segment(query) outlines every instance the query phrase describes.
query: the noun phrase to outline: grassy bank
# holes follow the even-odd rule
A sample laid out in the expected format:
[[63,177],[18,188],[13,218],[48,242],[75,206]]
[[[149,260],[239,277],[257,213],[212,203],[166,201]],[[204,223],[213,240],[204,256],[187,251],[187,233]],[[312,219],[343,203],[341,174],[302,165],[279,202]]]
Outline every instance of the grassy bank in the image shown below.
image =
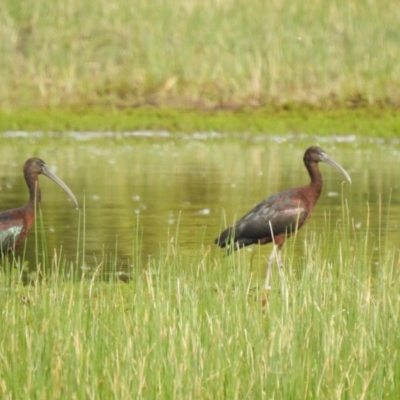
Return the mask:
[[145,108],[118,110],[114,109],[64,109],[58,108],[52,109],[15,110],[8,112],[0,111],[0,132],[15,130],[50,132],[81,131],[109,131],[118,132],[140,130],[167,131],[173,133],[214,132],[227,133],[260,133],[273,135],[284,134],[306,134],[327,136],[338,135],[352,135],[363,137],[395,138],[400,136],[400,120],[395,109],[375,106],[353,109],[322,109],[304,106],[292,107],[267,107],[255,110],[229,111],[214,111],[176,110],[161,108]]
[[[398,254],[386,239],[385,216],[378,237],[367,230],[355,230],[345,210],[342,224],[329,222],[317,233],[309,233],[304,242],[304,257],[294,259],[292,252],[295,236],[284,247],[286,294],[280,293],[278,276],[275,271],[272,291],[267,296],[262,290],[264,265],[257,266],[245,250],[227,258],[217,256],[206,246],[199,246],[190,256],[183,254],[173,242],[160,250],[159,258],[151,260],[143,270],[136,270],[131,283],[103,282],[95,275],[80,282],[67,277],[56,267],[48,279],[28,287],[21,286],[17,275],[1,272],[2,317],[0,321],[0,351],[2,362],[0,373],[0,392],[3,398],[93,398],[100,399],[157,398],[191,399],[218,398],[240,399],[247,398],[381,398],[396,399],[399,391],[400,365],[398,350],[400,344],[399,327],[400,318]],[[367,250],[372,241],[380,245],[380,251],[372,254]],[[98,273],[106,266],[99,261]]]
[[253,1],[250,6],[247,0],[195,1],[178,0],[149,2],[145,0],[125,1],[70,1],[66,4],[37,0],[4,0],[0,8],[0,109],[38,106],[47,107],[75,105],[88,106],[113,106],[124,108],[145,105],[166,105],[172,108],[187,107],[199,109],[235,108],[245,105],[256,107],[268,104],[305,103],[317,105],[389,103],[399,105],[400,69],[400,39],[398,28],[399,3],[374,0],[338,1],[329,3],[319,0],[312,3],[286,0]]

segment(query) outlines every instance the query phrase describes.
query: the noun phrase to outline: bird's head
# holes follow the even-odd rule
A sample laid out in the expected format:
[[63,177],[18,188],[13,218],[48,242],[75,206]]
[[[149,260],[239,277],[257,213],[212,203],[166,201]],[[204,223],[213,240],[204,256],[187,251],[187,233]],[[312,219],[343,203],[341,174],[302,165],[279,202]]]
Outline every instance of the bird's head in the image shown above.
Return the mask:
[[23,170],[25,175],[37,175],[43,173],[43,168],[47,167],[46,166],[45,162],[42,160],[38,158],[30,158],[25,162]]
[[43,174],[56,183],[65,190],[72,200],[76,208],[78,209],[78,203],[74,195],[65,183],[47,168],[46,163],[42,160],[38,158],[30,158],[25,162],[23,172],[24,170],[24,176],[27,181],[31,179],[37,179],[38,174]]
[[349,175],[345,169],[339,164],[327,155],[323,149],[317,146],[312,146],[305,151],[304,157],[304,161],[305,165],[311,165],[312,163],[325,162],[336,168],[338,170],[344,175],[347,181],[351,184],[351,179]]

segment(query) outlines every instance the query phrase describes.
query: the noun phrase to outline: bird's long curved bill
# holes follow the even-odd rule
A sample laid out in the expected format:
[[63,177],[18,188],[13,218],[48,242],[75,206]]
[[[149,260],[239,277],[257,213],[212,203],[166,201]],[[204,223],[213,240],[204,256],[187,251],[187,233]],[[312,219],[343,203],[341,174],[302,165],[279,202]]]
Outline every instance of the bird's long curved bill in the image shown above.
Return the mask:
[[348,182],[349,183],[351,184],[352,182],[350,177],[346,170],[339,164],[335,161],[329,157],[324,153],[323,153],[322,157],[322,161],[323,161],[329,164],[334,167],[342,173],[345,177]]
[[55,182],[62,188],[63,188],[72,200],[77,210],[79,208],[78,203],[76,198],[72,192],[64,182],[54,174],[45,166],[43,166],[42,169],[42,174],[46,176]]

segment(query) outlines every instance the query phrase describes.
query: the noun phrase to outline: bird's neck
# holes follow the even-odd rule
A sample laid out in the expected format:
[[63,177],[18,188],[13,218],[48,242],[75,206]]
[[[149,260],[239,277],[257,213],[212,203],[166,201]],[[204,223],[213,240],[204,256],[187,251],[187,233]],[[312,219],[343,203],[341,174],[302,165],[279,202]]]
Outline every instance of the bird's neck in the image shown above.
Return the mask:
[[37,176],[33,177],[29,175],[28,174],[25,178],[28,187],[29,193],[29,204],[32,206],[41,202],[41,192],[38,184],[38,180]]
[[309,175],[311,179],[310,185],[317,194],[319,196],[322,190],[323,181],[322,179],[322,175],[320,171],[317,163],[311,163],[307,165],[306,165]]

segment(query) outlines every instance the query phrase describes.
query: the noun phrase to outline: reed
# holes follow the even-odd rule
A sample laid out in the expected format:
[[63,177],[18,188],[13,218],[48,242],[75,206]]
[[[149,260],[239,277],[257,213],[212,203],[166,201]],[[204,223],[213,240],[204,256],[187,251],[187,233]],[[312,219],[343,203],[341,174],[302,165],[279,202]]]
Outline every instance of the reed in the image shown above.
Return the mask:
[[72,0],[65,4],[40,0],[6,0],[2,2],[0,18],[0,108],[5,109],[43,106],[50,107],[67,105],[128,107],[149,104],[208,108],[221,107],[257,106],[273,102],[282,103],[305,102],[318,105],[331,104],[357,105],[378,102],[398,103],[400,78],[398,20],[400,5],[396,2],[387,3],[377,0],[335,1],[328,5],[322,0],[316,0],[311,4],[298,0],[253,0],[250,5],[247,0],[193,1],[138,0],[127,2],[122,0],[108,1]]
[[[400,345],[399,326],[400,319],[398,253],[388,239],[386,226],[390,216],[380,207],[382,229],[377,237],[366,228],[362,233],[354,227],[350,208],[343,200],[342,219],[334,222],[327,215],[325,226],[314,232],[306,230],[303,243],[303,256],[293,257],[298,236],[291,238],[284,247],[286,293],[280,293],[277,273],[273,277],[273,289],[267,294],[263,292],[264,262],[245,250],[224,258],[200,241],[197,248],[189,253],[179,248],[179,228],[169,231],[166,244],[161,244],[159,255],[143,266],[136,265],[129,284],[115,281],[115,274],[103,275],[97,272],[106,267],[118,272],[114,256],[100,256],[96,273],[79,280],[77,274],[62,271],[77,270],[80,266],[62,260],[62,256],[55,254],[46,275],[35,281],[35,285],[24,286],[17,268],[22,264],[15,263],[0,274],[2,313],[0,321],[0,392],[3,399],[50,398],[102,399],[155,398],[193,399],[198,398],[278,398],[397,398],[399,390],[400,366],[398,351]],[[141,224],[137,221],[133,239],[132,260],[140,260]],[[369,213],[364,217],[368,228]]]

